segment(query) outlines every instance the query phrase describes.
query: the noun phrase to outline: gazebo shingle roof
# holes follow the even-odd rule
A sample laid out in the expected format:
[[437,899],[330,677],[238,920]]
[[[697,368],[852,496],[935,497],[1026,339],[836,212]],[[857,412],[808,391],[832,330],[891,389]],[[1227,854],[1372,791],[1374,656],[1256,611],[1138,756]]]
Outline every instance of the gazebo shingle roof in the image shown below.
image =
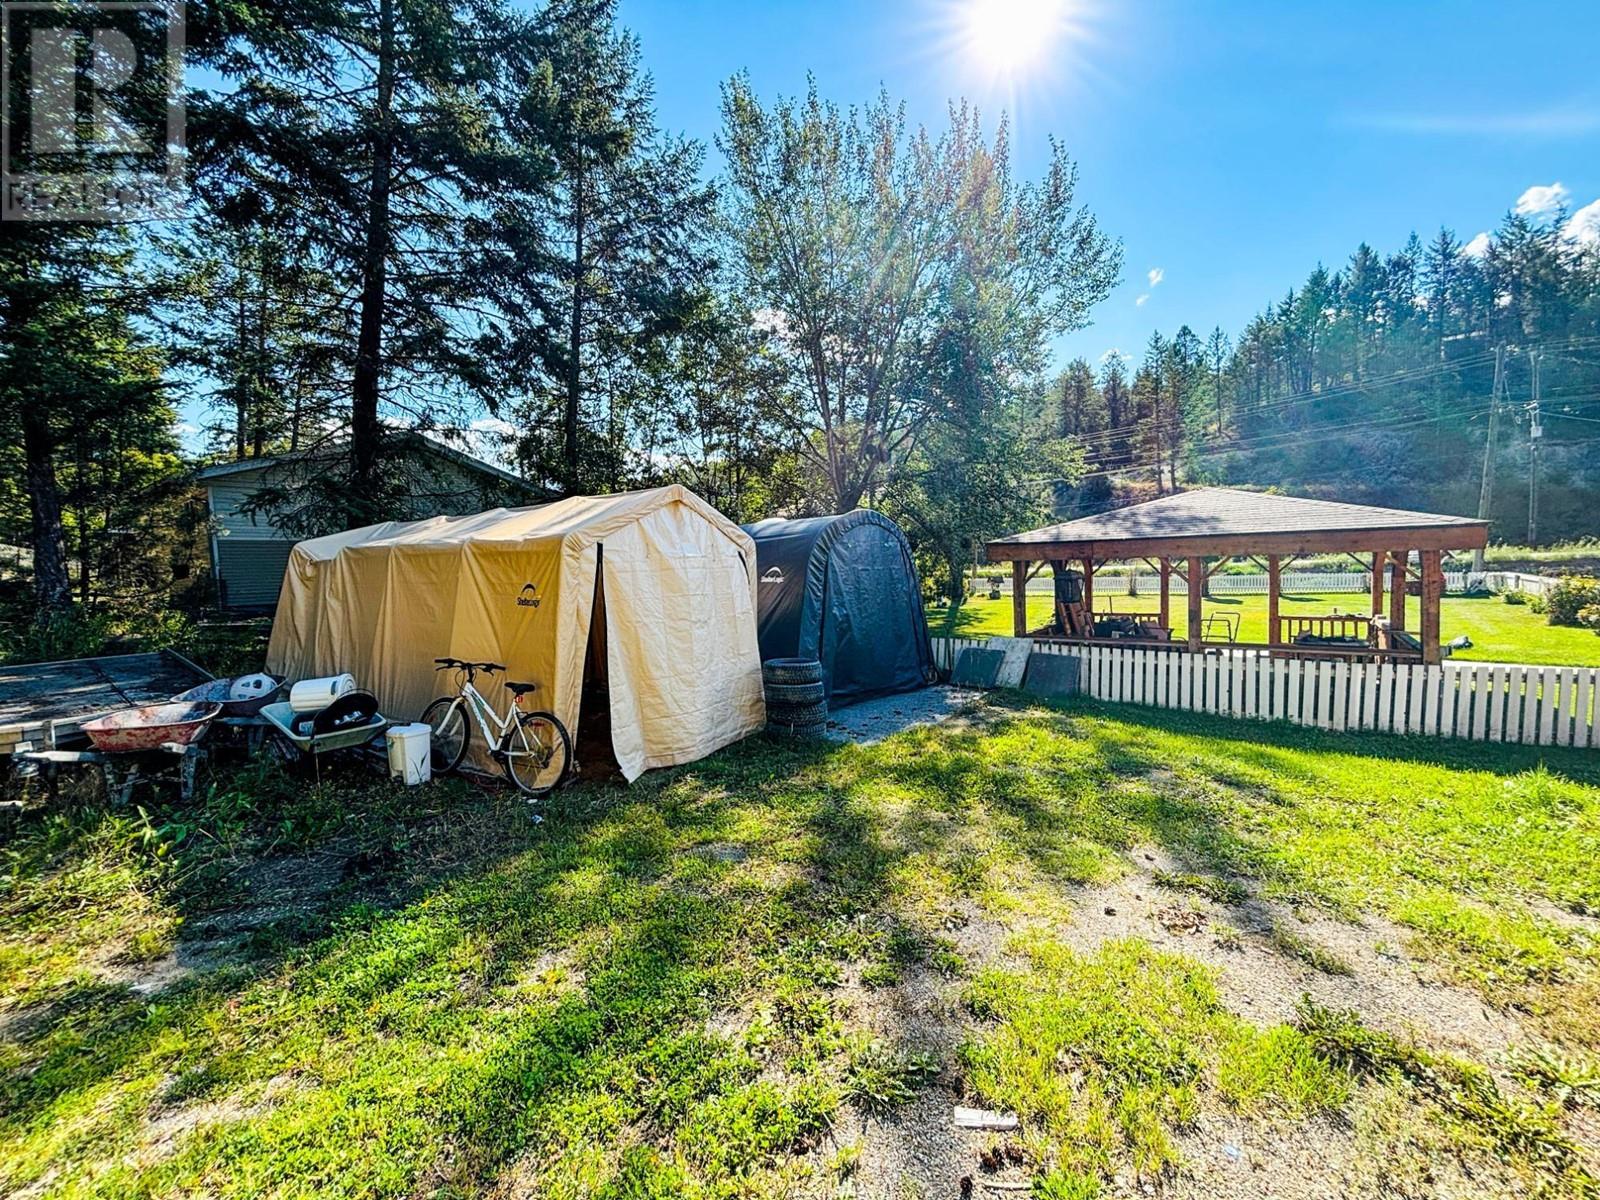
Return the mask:
[[1474,549],[1486,544],[1487,524],[1470,518],[1284,496],[1225,488],[1201,488],[1000,539],[987,544],[990,561],[1087,556],[1099,557],[1194,554],[1307,553],[1384,549]]

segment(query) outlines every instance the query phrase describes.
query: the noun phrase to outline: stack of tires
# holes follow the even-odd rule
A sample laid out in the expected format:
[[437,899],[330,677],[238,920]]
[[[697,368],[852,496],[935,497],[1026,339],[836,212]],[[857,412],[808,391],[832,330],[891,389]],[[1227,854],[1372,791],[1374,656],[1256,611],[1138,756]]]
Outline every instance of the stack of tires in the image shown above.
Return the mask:
[[774,658],[764,662],[762,668],[768,731],[779,736],[801,738],[820,736],[826,725],[828,708],[821,664],[818,660],[799,658]]

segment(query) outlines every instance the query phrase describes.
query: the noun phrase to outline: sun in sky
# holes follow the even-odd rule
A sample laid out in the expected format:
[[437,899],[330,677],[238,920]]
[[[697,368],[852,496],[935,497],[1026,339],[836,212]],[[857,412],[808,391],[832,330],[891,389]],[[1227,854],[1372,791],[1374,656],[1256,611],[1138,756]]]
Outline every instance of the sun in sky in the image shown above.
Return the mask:
[[1025,84],[1035,73],[1047,67],[1058,52],[1068,48],[1082,36],[1083,4],[1074,0],[960,0],[951,16],[956,40],[970,67],[988,76],[990,81],[1016,87]]
[[995,103],[1015,118],[1028,108],[1037,116],[1050,111],[1054,102],[1083,87],[1093,69],[1086,51],[1096,27],[1095,0],[933,0],[931,15],[935,32],[933,48],[946,69],[953,72],[952,86],[985,105]]

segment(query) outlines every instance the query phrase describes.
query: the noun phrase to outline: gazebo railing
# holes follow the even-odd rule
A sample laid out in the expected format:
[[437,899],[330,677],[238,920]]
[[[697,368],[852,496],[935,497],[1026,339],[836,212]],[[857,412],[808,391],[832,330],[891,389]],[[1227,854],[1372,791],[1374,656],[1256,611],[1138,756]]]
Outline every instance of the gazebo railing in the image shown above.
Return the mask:
[[1282,615],[1278,617],[1279,627],[1277,642],[1291,644],[1304,636],[1320,638],[1343,638],[1356,639],[1371,643],[1372,620],[1369,616],[1354,614],[1329,614],[1325,615]]

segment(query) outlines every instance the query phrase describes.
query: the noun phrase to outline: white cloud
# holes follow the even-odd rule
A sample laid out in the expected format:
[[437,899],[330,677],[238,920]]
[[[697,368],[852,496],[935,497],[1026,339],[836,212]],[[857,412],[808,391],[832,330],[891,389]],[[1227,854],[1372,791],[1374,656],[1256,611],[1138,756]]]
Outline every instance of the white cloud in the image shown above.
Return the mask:
[[1568,189],[1558,181],[1548,185],[1535,185],[1528,188],[1518,199],[1515,206],[1515,212],[1522,215],[1536,216],[1548,213],[1560,207],[1570,195]]
[[516,434],[516,427],[502,419],[494,417],[486,417],[473,420],[470,424],[470,430],[481,433],[489,433],[508,437]]
[[1464,245],[1459,253],[1464,256],[1472,258],[1482,258],[1487,254],[1490,243],[1490,235],[1486,232],[1480,232]]
[[1160,267],[1155,267],[1147,272],[1148,283],[1151,288],[1158,286],[1164,279],[1164,269]]
[[1149,299],[1149,293],[1145,293],[1138,296],[1135,301],[1136,307],[1142,307]]
[[1125,357],[1120,348],[1113,347],[1105,351],[1100,357],[1100,361],[1103,365],[1109,362],[1113,359],[1121,359]]
[[1564,237],[1581,245],[1600,247],[1600,198],[1574,213],[1563,228]]

